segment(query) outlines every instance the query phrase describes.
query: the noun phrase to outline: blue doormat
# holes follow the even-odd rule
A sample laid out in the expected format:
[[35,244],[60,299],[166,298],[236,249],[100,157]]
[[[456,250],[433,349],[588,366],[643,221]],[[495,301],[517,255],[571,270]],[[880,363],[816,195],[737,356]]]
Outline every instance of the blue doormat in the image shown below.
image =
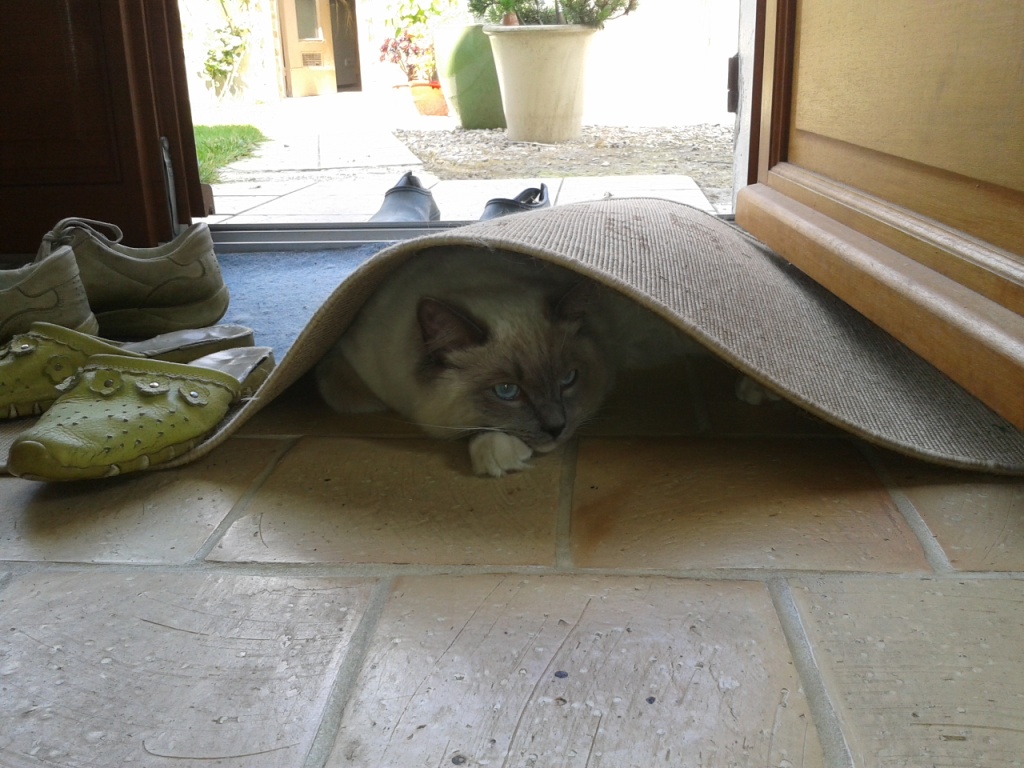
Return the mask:
[[257,252],[219,254],[218,259],[224,279],[230,293],[230,305],[221,323],[241,324],[255,330],[255,344],[273,348],[276,359],[281,361],[312,316],[340,283],[365,261],[391,243],[375,243],[320,251]]

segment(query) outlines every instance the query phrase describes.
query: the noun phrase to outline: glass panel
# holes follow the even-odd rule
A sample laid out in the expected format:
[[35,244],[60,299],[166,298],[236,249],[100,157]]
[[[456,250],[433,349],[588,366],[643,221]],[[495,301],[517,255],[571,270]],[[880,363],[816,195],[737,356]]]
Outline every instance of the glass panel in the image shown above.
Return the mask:
[[318,0],[294,0],[296,15],[297,31],[299,39],[320,39],[320,35],[316,5]]

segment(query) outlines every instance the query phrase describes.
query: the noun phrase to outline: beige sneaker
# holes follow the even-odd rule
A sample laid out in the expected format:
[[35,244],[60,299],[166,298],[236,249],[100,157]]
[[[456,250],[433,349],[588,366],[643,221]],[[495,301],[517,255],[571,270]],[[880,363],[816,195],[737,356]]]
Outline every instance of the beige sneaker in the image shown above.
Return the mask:
[[14,334],[27,332],[32,323],[40,321],[73,329],[86,334],[96,334],[98,323],[91,309],[74,254],[69,247],[59,247],[42,259],[16,269],[0,270],[0,344],[6,343]]
[[[230,300],[214,253],[213,242],[206,222],[193,224],[170,242],[153,248],[133,248],[121,245],[122,231],[115,225],[82,218],[62,219],[43,239],[36,262],[43,263],[51,258],[50,249],[62,245],[70,246],[76,259],[89,304],[99,323],[99,330],[105,336],[115,338],[143,338],[174,331],[213,325],[223,316]],[[100,233],[95,227],[102,227],[111,233],[112,239]]]

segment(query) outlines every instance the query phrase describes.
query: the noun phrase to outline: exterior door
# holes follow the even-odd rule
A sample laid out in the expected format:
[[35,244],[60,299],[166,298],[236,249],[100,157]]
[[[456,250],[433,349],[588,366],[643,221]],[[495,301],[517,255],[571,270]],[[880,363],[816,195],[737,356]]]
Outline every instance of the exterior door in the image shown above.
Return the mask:
[[330,0],[331,23],[337,90],[359,90],[361,86],[359,55],[359,42],[355,0]]
[[[115,223],[125,231],[125,243],[145,247],[171,238],[178,225],[189,223],[193,215],[204,215],[185,76],[185,68],[177,0],[0,0],[5,37],[0,52],[0,199],[0,253],[33,253],[43,235],[60,219],[76,215]],[[168,195],[168,177],[173,176],[175,196]]]
[[939,368],[1018,427],[1024,429],[1024,5],[1018,0],[911,0],[838,3],[827,0],[766,0],[762,20],[764,37],[753,184],[738,193],[736,219],[739,224]]

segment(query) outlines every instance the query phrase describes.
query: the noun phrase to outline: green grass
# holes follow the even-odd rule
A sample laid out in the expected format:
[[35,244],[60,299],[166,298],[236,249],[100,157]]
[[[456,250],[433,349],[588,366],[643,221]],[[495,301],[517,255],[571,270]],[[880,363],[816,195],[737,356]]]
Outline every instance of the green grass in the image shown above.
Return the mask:
[[250,156],[258,145],[267,139],[258,128],[251,125],[227,125],[205,126],[198,125],[194,128],[201,183],[216,183],[219,179],[219,170],[234,161]]

